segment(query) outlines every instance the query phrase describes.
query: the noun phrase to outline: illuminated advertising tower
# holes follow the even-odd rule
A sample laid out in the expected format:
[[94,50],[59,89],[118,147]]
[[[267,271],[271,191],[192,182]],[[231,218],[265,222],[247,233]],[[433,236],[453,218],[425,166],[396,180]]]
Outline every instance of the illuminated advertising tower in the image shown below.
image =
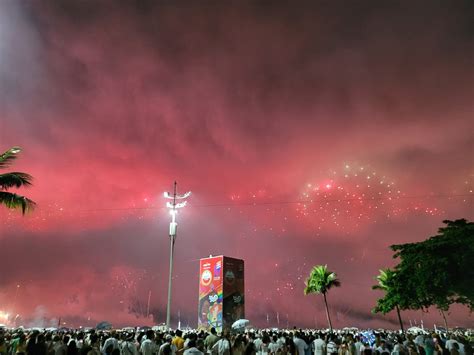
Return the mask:
[[224,256],[211,257],[200,259],[199,296],[198,323],[198,329],[209,329],[213,327],[219,332],[230,327],[236,320],[245,318],[244,287],[244,261]]

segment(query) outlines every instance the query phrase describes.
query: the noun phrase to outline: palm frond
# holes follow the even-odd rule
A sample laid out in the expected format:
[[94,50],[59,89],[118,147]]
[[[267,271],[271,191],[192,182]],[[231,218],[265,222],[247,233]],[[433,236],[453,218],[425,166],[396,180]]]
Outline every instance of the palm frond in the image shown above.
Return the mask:
[[17,172],[10,172],[12,173],[0,174],[0,190],[6,190],[12,187],[14,187],[19,188],[23,186],[26,187],[31,186],[32,182],[33,179],[31,175],[25,173]]
[[333,287],[340,287],[341,283],[336,274],[332,272],[327,269],[327,265],[316,265],[311,271],[310,275],[306,281],[304,292],[306,295],[312,293],[320,293],[324,294]]
[[4,191],[0,191],[0,204],[4,204],[7,208],[16,209],[21,208],[23,215],[28,211],[35,209],[36,204],[35,202],[23,196],[8,192]]
[[0,168],[4,168],[8,166],[17,158],[17,154],[21,151],[21,147],[13,147],[11,148],[0,155]]
[[379,275],[377,275],[375,279],[377,280],[378,284],[373,286],[372,285],[372,289],[377,290],[382,290],[386,291],[388,288],[388,282],[389,282],[392,277],[393,279],[394,274],[393,270],[392,270],[388,268],[386,269],[380,269],[379,271]]

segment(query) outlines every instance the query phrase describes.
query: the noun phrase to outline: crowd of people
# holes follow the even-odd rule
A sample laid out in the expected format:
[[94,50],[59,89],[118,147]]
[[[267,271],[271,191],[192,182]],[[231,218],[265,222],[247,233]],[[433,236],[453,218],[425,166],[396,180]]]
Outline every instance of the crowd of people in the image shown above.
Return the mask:
[[429,334],[402,334],[398,332],[371,332],[369,336],[364,332],[301,330],[246,330],[239,332],[224,331],[218,335],[213,327],[210,331],[188,331],[184,332],[180,330],[156,331],[149,329],[145,331],[105,331],[91,330],[86,332],[82,331],[13,330],[3,330],[0,335],[0,355],[202,355],[206,354],[211,355],[473,355],[473,339],[461,333],[450,333],[446,335],[437,333]]

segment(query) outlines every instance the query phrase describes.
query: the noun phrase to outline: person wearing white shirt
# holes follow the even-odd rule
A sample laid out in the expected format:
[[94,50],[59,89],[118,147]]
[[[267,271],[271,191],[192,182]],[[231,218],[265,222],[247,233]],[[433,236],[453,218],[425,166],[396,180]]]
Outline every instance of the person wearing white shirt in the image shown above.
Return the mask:
[[254,341],[254,345],[257,353],[258,352],[261,351],[263,343],[262,336],[263,335],[258,335]]
[[446,342],[445,341],[445,346],[447,349],[447,350],[451,351],[453,347],[453,344],[457,342],[452,334]]
[[424,343],[424,336],[420,333],[415,337],[414,342],[418,347],[423,347]]
[[271,354],[276,354],[278,350],[279,350],[283,347],[282,346],[278,340],[278,336],[276,335],[275,334],[272,338],[272,340],[268,346],[268,352]]
[[81,332],[80,332],[77,337],[76,344],[76,346],[79,350],[82,349],[82,348],[84,344],[84,334]]
[[395,355],[406,354],[407,352],[407,350],[401,342],[397,342],[399,343],[396,343],[392,350],[391,355]]
[[128,338],[126,338],[122,341],[121,346],[121,354],[124,355],[138,355],[138,350],[136,346],[133,341],[133,335]]
[[[451,336],[447,342],[446,340],[446,350],[447,348],[450,352],[453,347],[454,343],[458,344],[458,347],[459,355],[463,355],[467,353],[465,352],[464,348],[464,344],[462,343],[452,336]],[[449,341],[449,345],[448,347],[448,343]]]
[[269,344],[271,343],[271,339],[269,335],[265,332],[263,332],[262,337],[262,343],[258,352],[257,350],[257,355],[265,355],[269,354]]
[[337,354],[338,352],[338,348],[336,344],[333,339],[333,337],[329,337],[328,343],[327,343],[326,347],[327,353],[328,355],[333,354]]
[[364,345],[363,344],[361,341],[360,336],[356,336],[355,339],[354,347],[355,349],[355,355],[361,355],[362,351],[361,351]]
[[375,350],[379,352],[380,355],[385,355],[383,354],[389,355],[390,353],[390,352],[387,346],[385,341],[383,340],[382,340],[379,346]]
[[314,351],[314,355],[325,355],[326,353],[326,343],[322,338],[319,332],[316,338],[313,342]]
[[298,332],[296,332],[293,338],[293,341],[298,352],[298,355],[305,355],[305,352],[308,347],[307,343],[302,339],[300,333]]
[[196,346],[196,342],[194,339],[190,339],[188,343],[188,348],[185,350],[183,355],[204,355],[204,353],[199,350]]
[[457,341],[453,335],[451,335],[449,339],[449,340],[446,341],[445,346],[451,353],[451,351],[455,342],[456,343],[458,344],[458,350],[460,355],[464,355],[465,353],[464,344],[460,343],[462,342]]
[[217,352],[217,355],[230,355],[231,346],[230,342],[227,338],[227,334],[225,333],[221,338],[221,339],[217,341],[214,345],[212,349],[213,353]]
[[116,337],[116,335],[115,331],[112,331],[109,338],[106,339],[101,349],[102,353],[106,354],[106,349],[110,346],[112,346],[112,350],[119,349],[120,349],[119,345],[118,340]]
[[146,333],[146,339],[142,341],[140,348],[140,353],[143,355],[155,355],[156,351],[156,345],[154,341],[154,334],[153,330],[148,330]]
[[284,333],[280,333],[279,336],[278,340],[277,341],[281,348],[286,345],[286,339],[283,334]]

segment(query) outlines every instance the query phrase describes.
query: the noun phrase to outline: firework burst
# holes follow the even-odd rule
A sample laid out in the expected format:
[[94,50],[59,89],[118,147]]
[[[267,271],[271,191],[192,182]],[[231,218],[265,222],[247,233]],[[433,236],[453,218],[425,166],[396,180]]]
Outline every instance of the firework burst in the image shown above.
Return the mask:
[[369,166],[354,164],[344,164],[341,170],[330,170],[327,175],[306,184],[300,196],[301,201],[298,205],[296,210],[298,218],[314,223],[319,230],[328,225],[346,230],[357,228],[368,223],[375,223],[379,220],[400,216],[412,211],[417,211],[431,215],[440,213],[437,207],[428,207],[420,200],[406,194],[396,183],[394,179],[378,172]]

